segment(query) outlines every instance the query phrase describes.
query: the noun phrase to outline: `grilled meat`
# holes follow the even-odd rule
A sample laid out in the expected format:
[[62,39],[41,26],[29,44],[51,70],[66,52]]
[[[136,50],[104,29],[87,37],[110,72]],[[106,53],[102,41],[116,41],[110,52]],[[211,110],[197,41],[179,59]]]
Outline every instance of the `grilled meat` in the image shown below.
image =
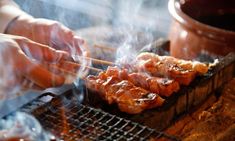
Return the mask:
[[174,79],[183,85],[189,85],[189,84],[197,75],[201,75],[206,73],[208,70],[208,66],[203,63],[202,63],[195,61],[193,61],[195,62],[178,59],[170,56],[159,56],[155,54],[151,53],[142,53],[138,55],[136,59],[133,63],[133,68],[135,71],[142,72],[146,72],[154,76],[161,76]]
[[173,92],[176,92],[180,89],[179,84],[177,81],[167,78],[156,77],[152,77],[148,75],[145,73],[128,73],[127,69],[120,69],[116,67],[108,67],[106,74],[109,76],[113,76],[118,77],[121,79],[127,80],[134,84],[136,86],[141,87],[151,92],[159,94],[160,96],[164,96],[168,97],[168,96],[172,95]]
[[149,109],[160,106],[163,104],[164,101],[165,100],[155,93],[152,93],[140,87],[135,86],[134,84],[127,80],[123,80],[118,77],[114,75],[109,76],[106,72],[102,72],[97,76],[88,76],[86,80],[86,86],[90,89],[95,91],[99,93],[102,98],[110,104],[116,103],[121,111],[131,114],[136,114],[141,112],[146,109]]
[[168,97],[179,90],[180,84],[184,85],[188,85],[197,75],[201,75],[207,72],[208,68],[205,64],[198,62],[187,61],[178,59],[168,56],[159,56],[155,54],[149,53],[142,53],[135,59],[134,63],[130,63],[124,66],[133,66],[132,69],[133,72],[125,68],[120,69],[117,67],[108,67],[106,71],[101,72],[98,76],[89,76],[86,80],[86,84],[88,88],[100,93],[100,96],[110,104],[117,103],[121,111],[133,114],[139,113],[146,109],[148,109],[162,105],[164,100],[160,96]]

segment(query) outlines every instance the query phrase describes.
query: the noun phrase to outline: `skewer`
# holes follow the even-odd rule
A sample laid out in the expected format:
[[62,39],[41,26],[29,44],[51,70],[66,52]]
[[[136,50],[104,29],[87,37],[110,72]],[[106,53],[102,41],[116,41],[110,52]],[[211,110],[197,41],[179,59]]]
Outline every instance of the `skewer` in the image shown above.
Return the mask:
[[[48,70],[56,74],[61,75],[66,77],[66,75],[70,76],[75,78],[80,77],[80,79],[85,79],[89,71],[93,74],[98,74],[98,73],[103,71],[104,70],[100,69],[86,65],[85,65],[70,61],[61,61],[57,63],[40,62],[48,69]],[[103,60],[96,59],[88,57],[86,57],[78,56],[87,60],[91,60],[94,64],[106,65],[111,66],[115,65],[115,63]],[[78,70],[80,69],[82,68],[84,73],[80,76],[77,74]]]
[[97,59],[89,57],[79,56],[79,58],[86,59],[87,60],[91,60],[93,64],[104,65],[112,66],[117,65],[113,62],[112,62],[104,60]]
[[103,71],[103,70],[96,68],[88,66],[83,66],[80,64],[68,61],[62,61],[56,64],[52,64],[44,62],[43,64],[51,71],[55,72],[53,73],[62,74],[60,73],[71,75],[75,77],[77,77],[77,73],[78,69],[82,67],[84,68],[84,72],[88,71],[92,71],[96,73],[98,73],[102,71]]
[[[97,74],[102,71],[104,70],[93,67],[69,61],[61,61],[57,63],[55,63],[41,62],[42,65],[50,71],[54,73],[55,74],[60,75],[65,77],[70,76],[70,78],[79,78],[84,80],[89,72],[90,70],[90,73]],[[82,68],[83,69],[83,73],[80,74],[83,74],[79,76],[78,70]],[[29,83],[25,84],[23,85],[29,85],[27,84]],[[103,61],[101,60],[100,60],[101,62]],[[29,82],[31,82],[30,79]],[[31,83],[30,86],[31,88]],[[33,82],[32,84],[34,84]],[[27,78],[26,79],[27,81]]]
[[101,45],[94,44],[94,48],[98,48],[110,51],[115,51],[116,53],[117,49],[112,47]]
[[51,72],[61,75],[62,74],[63,75],[67,74],[72,76],[77,77],[76,73],[72,71],[69,71],[65,69],[60,67],[56,64],[50,64],[44,63],[44,64]]
[[68,71],[71,71],[72,68],[73,72],[76,72],[79,68],[83,67],[84,69],[88,69],[95,72],[100,72],[104,70],[96,68],[90,66],[84,65],[78,64],[80,63],[76,63],[69,61],[61,61],[58,65],[64,69]]

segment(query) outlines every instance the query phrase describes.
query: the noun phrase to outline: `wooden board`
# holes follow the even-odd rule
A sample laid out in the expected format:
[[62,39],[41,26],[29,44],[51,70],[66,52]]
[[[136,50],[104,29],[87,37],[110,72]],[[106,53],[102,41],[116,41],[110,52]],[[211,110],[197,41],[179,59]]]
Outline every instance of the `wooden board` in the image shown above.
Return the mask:
[[235,84],[235,76],[232,80],[225,84],[225,86],[221,90],[219,98],[213,95],[208,99],[198,108],[194,111],[187,114],[183,116],[172,125],[163,132],[170,134],[178,136],[181,140],[195,140],[193,141],[210,140],[231,141],[235,140]]

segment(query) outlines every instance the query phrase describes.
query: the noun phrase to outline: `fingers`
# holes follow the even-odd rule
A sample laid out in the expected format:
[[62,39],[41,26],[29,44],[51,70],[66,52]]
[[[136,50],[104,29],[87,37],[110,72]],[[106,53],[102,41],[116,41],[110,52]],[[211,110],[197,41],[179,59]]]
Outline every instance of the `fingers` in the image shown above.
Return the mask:
[[57,22],[53,23],[55,24],[48,25],[50,29],[50,39],[48,44],[49,46],[53,46],[56,49],[63,50],[69,53],[70,53],[70,55],[74,54],[78,55],[82,55],[83,48],[82,50],[81,47],[86,42],[81,38],[77,36],[75,36],[74,32],[70,30],[70,29],[63,25]]
[[39,86],[43,88],[53,87],[54,86],[58,86],[63,84],[65,79],[62,77],[58,75],[52,73],[45,69],[41,66],[39,65],[37,65],[31,69],[25,76],[26,77],[35,83]]
[[38,43],[35,42],[27,39],[19,39],[15,41],[19,44],[19,45],[23,51],[28,57],[33,58],[39,61],[57,62],[60,60],[68,60],[70,57],[68,53],[64,51],[59,50],[55,50],[55,49],[49,47],[49,46]]
[[68,61],[62,61],[60,62],[55,64],[47,63],[43,63],[44,67],[45,65],[50,71],[65,77],[67,81],[68,76],[69,77],[73,77],[73,81],[74,80],[77,78],[81,78],[81,79],[85,78],[88,74],[89,71],[96,73],[101,71],[98,69],[93,68],[88,66],[84,66],[80,64],[74,62]]
[[70,30],[70,29],[58,22],[49,20],[41,19],[35,19],[33,23],[33,29],[32,36],[33,40],[39,43],[47,45],[59,50],[62,50],[67,52],[71,55],[84,55],[84,52],[86,56],[87,54],[87,49],[83,48],[84,42],[84,40],[77,36],[75,36],[74,32]]
[[78,36],[74,36],[74,38],[77,42],[77,43],[81,45],[85,43],[85,42],[82,38]]
[[[60,62],[58,61],[64,60],[68,57],[68,53],[61,51],[57,51],[54,49],[52,49],[47,46],[39,44],[25,38],[24,38],[17,36],[7,35],[9,36],[4,36],[4,38],[0,40],[0,43],[3,43],[1,47],[0,53],[1,61],[0,65],[2,66],[5,73],[3,73],[5,79],[6,76],[8,81],[8,79],[13,81],[13,82],[18,84],[18,79],[19,81],[21,77],[25,77],[27,79],[31,81],[35,84],[43,88],[46,88],[54,86],[58,86],[63,84],[65,79],[64,77],[53,73],[46,69],[41,63],[42,60],[50,63],[55,61]],[[36,63],[35,58],[40,61],[36,61],[39,63]],[[11,78],[14,76],[18,76],[13,79]]]
[[76,50],[77,54],[83,56],[87,56],[87,53],[88,49],[86,44],[84,40],[77,36],[74,36],[73,41],[74,45],[73,43],[73,46]]
[[59,67],[65,70],[73,72],[77,72],[79,69],[81,65],[73,62],[67,61],[62,61],[58,63],[58,67]]
[[79,37],[75,36],[73,32],[68,29],[61,28],[60,30],[63,30],[58,33],[59,34],[53,35],[57,37],[52,38],[51,43],[52,41],[52,46],[57,49],[66,51],[67,52],[71,55],[82,55],[83,53],[82,45],[83,46],[85,42],[85,41]]
[[[38,19],[24,17],[20,17],[17,21],[15,26],[13,27],[15,32],[12,32],[12,34],[26,37],[34,41],[45,45],[50,46],[56,49],[63,50],[71,54],[82,55],[83,55],[83,51],[85,51],[85,49],[79,49],[82,48],[84,44],[84,40],[76,36],[75,35],[70,29],[58,22],[50,20],[42,19],[36,18]],[[18,27],[19,28],[14,28],[16,27]],[[84,54],[87,55],[87,53]]]
[[19,53],[17,57],[20,61],[15,63],[18,63],[16,64],[19,72],[21,74],[26,78],[30,80],[40,87],[45,88],[62,85],[64,82],[64,77],[54,74],[44,68],[42,65],[38,64],[35,63],[29,60],[29,58],[22,53]]
[[65,78],[65,82],[63,83],[69,84],[73,82],[78,78],[83,78],[80,74],[79,76],[78,70],[79,72],[80,65],[72,62],[66,61],[67,62],[62,62],[54,64],[50,63],[43,63],[44,66],[46,66],[46,68],[52,72],[54,72],[54,73],[64,77]]
[[76,77],[76,74],[80,67],[80,65],[78,64],[67,61],[65,62],[58,63],[54,64],[45,62],[43,62],[43,66],[44,66],[49,70],[54,73],[62,76],[71,75],[75,77]]

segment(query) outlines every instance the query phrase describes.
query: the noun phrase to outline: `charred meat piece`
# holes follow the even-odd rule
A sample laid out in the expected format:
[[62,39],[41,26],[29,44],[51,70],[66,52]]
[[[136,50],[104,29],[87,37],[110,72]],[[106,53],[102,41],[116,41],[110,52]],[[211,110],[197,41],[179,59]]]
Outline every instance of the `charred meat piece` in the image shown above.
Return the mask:
[[167,78],[155,77],[150,76],[145,73],[128,73],[128,70],[126,69],[120,69],[116,67],[108,67],[107,71],[106,72],[107,75],[112,76],[118,77],[121,79],[127,80],[134,84],[135,86],[144,88],[145,89],[151,92],[159,94],[161,96],[169,97],[169,96],[178,91],[180,87],[178,82],[172,79]]
[[142,53],[137,56],[137,57],[135,61],[133,62],[134,70],[140,72],[146,72],[154,76],[160,76],[168,78],[171,78],[179,82],[180,84],[185,85],[189,85],[189,84],[197,75],[201,75],[206,73],[208,71],[208,67],[206,64],[195,61],[188,61],[180,59],[175,58],[170,56],[159,56],[155,54],[151,53]]
[[140,113],[144,110],[149,109],[160,106],[164,103],[164,99],[155,93],[152,93],[140,87],[138,87],[133,84],[127,80],[123,80],[118,77],[114,75],[110,76],[105,73],[106,72],[102,72],[97,76],[88,76],[86,80],[86,86],[90,89],[100,94],[101,98],[102,98],[110,104],[116,103],[121,111],[124,112],[131,114],[136,114]]

